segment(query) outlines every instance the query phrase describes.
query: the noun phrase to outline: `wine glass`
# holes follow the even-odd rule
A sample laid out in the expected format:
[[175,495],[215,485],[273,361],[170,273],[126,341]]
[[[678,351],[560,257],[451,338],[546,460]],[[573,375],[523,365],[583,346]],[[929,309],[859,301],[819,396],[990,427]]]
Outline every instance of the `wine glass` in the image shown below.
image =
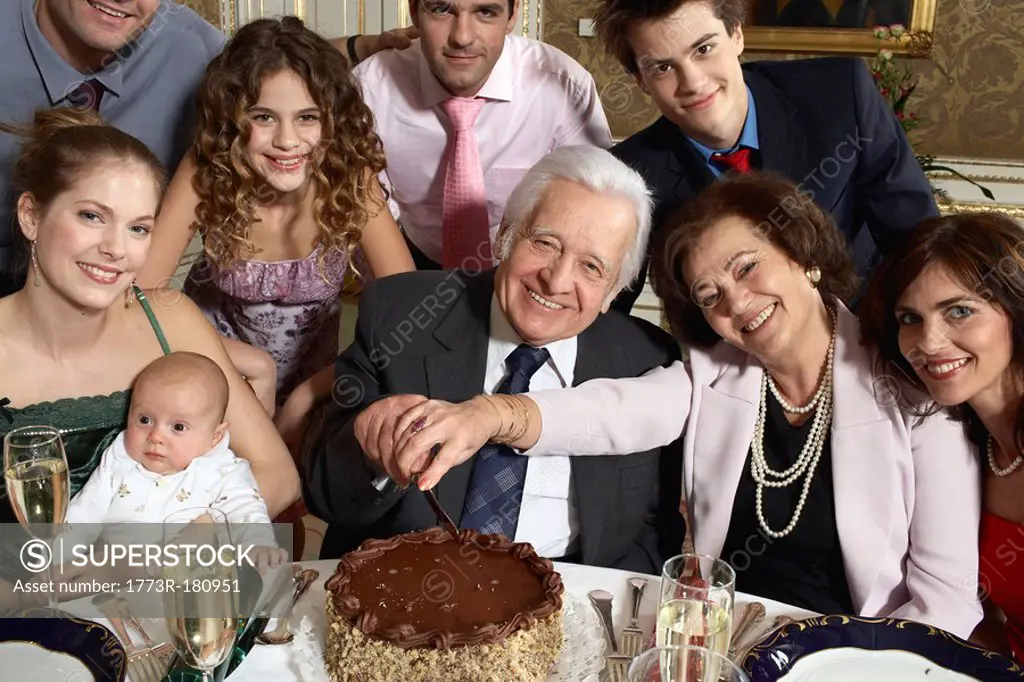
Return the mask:
[[[8,431],[3,440],[5,482],[9,500],[19,522],[28,533],[41,540],[55,537],[57,529],[65,520],[69,499],[69,475],[64,445],[59,431],[49,426],[28,426]],[[46,579],[51,588],[47,593],[49,611],[57,611],[58,602],[53,589],[52,556],[45,566]]]
[[728,650],[731,636],[736,574],[729,564],[715,557],[697,554],[683,554],[671,558],[664,564],[656,629],[657,646],[690,645],[707,648],[724,656]]
[[741,668],[724,656],[705,647],[691,646],[663,646],[647,650],[633,659],[628,670],[628,682],[749,682],[749,678]]
[[165,622],[176,650],[186,664],[200,671],[203,682],[212,681],[212,671],[227,660],[234,646],[238,619],[237,588],[237,558],[232,546],[230,529],[224,513],[210,508],[190,508],[171,513],[163,522],[163,580],[172,582],[175,589],[164,591]]

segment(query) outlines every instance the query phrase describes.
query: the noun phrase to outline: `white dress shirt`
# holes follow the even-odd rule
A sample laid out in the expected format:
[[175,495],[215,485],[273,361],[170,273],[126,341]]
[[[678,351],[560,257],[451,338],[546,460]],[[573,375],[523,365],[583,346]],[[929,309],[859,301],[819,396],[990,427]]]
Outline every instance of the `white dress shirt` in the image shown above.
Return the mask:
[[[540,556],[557,558],[578,551],[578,519],[575,499],[571,492],[571,474],[569,457],[565,456],[529,457],[519,517],[514,542],[530,542]],[[488,344],[487,361],[483,390],[485,394],[493,394],[508,374],[504,361],[510,353],[523,342],[504,315],[495,295],[492,299],[490,313],[490,336]],[[530,390],[559,389],[572,386],[577,354],[577,337],[572,337],[543,346],[549,351],[550,359],[531,377]]]
[[[488,211],[492,243],[509,196],[528,169],[549,152],[567,145],[590,145],[608,149],[613,142],[593,77],[576,61],[550,44],[509,34],[493,70],[477,96],[488,99],[476,120],[475,130],[488,198]],[[431,260],[442,262],[442,204],[451,124],[439,105],[451,96],[432,74],[417,40],[406,50],[382,50],[354,69],[386,150],[387,170],[380,179],[390,193],[389,206],[411,241]]]

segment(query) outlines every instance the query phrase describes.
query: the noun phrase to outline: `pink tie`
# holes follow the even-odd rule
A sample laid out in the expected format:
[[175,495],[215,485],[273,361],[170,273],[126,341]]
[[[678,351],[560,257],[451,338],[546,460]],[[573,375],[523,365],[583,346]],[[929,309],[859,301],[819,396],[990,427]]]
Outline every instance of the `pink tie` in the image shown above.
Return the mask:
[[491,267],[490,231],[485,182],[473,125],[485,100],[480,98],[451,98],[441,104],[453,125],[455,136],[448,159],[443,196],[443,249],[442,266],[446,269],[465,267],[469,269],[485,269]]

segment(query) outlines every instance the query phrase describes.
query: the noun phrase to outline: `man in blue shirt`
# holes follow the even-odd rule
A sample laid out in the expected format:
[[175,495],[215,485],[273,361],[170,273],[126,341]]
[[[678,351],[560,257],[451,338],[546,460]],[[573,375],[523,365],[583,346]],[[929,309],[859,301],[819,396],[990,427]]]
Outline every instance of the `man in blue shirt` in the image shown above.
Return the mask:
[[[596,18],[597,30],[608,51],[615,55],[664,114],[658,121],[612,148],[612,153],[641,172],[655,196],[654,234],[679,207],[726,172],[770,171],[788,178],[798,186],[794,201],[814,200],[829,213],[847,238],[860,276],[867,276],[883,254],[895,247],[909,228],[938,211],[931,189],[897,120],[879,93],[862,59],[829,58],[741,64],[745,0],[605,0]],[[628,313],[646,281],[646,267],[628,292],[621,293],[612,306]]]
[[[144,141],[171,173],[179,162],[189,142],[193,96],[208,62],[220,51],[225,36],[190,9],[171,0],[78,0],[11,0],[0,5],[0,91],[0,121],[16,125],[30,125],[35,109],[70,105],[93,106],[107,122]],[[15,253],[14,191],[10,180],[22,140],[10,134],[0,135],[0,296],[18,289],[24,276],[21,254]]]
[[[110,124],[138,138],[150,148],[171,176],[191,142],[194,118],[194,95],[210,60],[221,50],[226,37],[191,9],[173,0],[5,0],[0,8],[0,122],[21,126],[30,124],[36,109],[60,106],[92,106]],[[14,195],[11,178],[22,140],[0,132],[0,297],[19,289],[24,280],[25,254],[16,253]],[[395,31],[377,36],[353,36],[351,41],[340,39],[333,44],[362,59],[379,49],[408,45],[408,32]]]

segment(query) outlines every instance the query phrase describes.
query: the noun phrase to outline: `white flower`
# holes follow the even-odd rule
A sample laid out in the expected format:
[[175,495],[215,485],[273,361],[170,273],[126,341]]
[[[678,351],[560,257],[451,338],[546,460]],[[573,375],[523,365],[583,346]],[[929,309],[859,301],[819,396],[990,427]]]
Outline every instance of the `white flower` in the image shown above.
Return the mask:
[[900,24],[889,26],[889,30],[893,38],[898,38],[906,32],[906,30],[904,26]]
[[888,61],[892,60],[894,56],[894,52],[891,50],[885,49],[879,51],[879,58],[884,61]]
[[879,39],[888,39],[890,36],[890,32],[888,27],[880,26],[875,28],[874,32],[874,36]]

